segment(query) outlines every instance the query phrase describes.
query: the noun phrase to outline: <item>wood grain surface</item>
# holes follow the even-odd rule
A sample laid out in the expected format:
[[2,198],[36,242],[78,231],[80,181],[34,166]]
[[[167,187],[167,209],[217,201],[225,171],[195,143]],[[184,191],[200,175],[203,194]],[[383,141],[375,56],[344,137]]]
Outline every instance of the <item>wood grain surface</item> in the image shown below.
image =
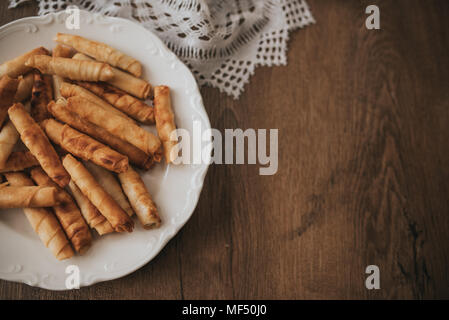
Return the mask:
[[[209,170],[198,206],[190,221],[153,261],[134,273],[121,279],[67,292],[53,292],[0,280],[0,298],[12,299],[312,299],[449,298],[449,2],[444,0],[356,1],[308,0],[317,23],[290,35],[287,67],[258,68],[239,101],[210,88],[202,88],[203,99],[213,127],[223,130],[227,128],[279,128],[279,170],[275,176],[259,176],[258,165],[213,165]],[[27,4],[13,10],[7,10],[7,1],[0,1],[0,24],[37,13],[36,4]],[[367,30],[365,8],[370,4],[378,4],[381,14],[381,30]],[[367,290],[365,268],[372,264],[380,266],[381,290]]]

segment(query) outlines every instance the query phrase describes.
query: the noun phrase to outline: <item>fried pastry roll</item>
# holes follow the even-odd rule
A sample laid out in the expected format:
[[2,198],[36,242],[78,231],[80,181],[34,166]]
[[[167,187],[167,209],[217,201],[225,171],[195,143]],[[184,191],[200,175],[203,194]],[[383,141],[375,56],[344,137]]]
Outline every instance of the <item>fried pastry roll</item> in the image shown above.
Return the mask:
[[72,245],[76,252],[83,254],[89,249],[92,243],[92,237],[89,229],[81,214],[81,213],[71,196],[64,190],[59,188],[40,167],[38,167],[31,170],[31,177],[37,185],[41,186],[52,187],[58,189],[63,200],[61,204],[53,207],[54,212]]
[[115,107],[139,122],[147,124],[154,124],[155,121],[154,116],[154,109],[140,100],[130,95],[123,91],[105,83],[78,82],[79,85],[89,90],[98,96],[102,98]]
[[161,220],[158,213],[157,208],[150,195],[144,183],[138,173],[131,167],[130,167],[128,171],[119,174],[118,176],[125,194],[128,198],[139,220],[145,229],[150,229],[159,227],[161,223]]
[[[69,47],[58,44],[52,51],[52,56],[54,57],[71,58],[74,54],[73,50]],[[53,82],[53,86],[54,98],[56,100],[62,97],[60,93],[60,87],[64,80],[61,76],[55,75],[53,75],[52,78]]]
[[7,115],[8,108],[13,104],[19,81],[18,79],[13,79],[6,75],[0,79],[0,126],[2,125]]
[[[24,212],[30,224],[45,246],[50,249],[54,256],[59,260],[71,258],[74,254],[69,242],[67,239],[65,234],[54,215],[50,210],[43,208],[23,208]],[[23,173],[18,172],[16,173],[6,173],[5,175],[7,180],[11,186],[34,186],[33,182]]]
[[5,125],[0,132],[0,168],[4,168],[9,157],[11,153],[19,138],[19,134],[11,121],[8,121]]
[[70,177],[62,165],[60,160],[56,152],[43,131],[40,127],[26,111],[22,104],[16,102],[8,111],[10,119],[13,123],[20,135],[21,139],[34,156],[39,162],[43,169],[50,177],[54,181],[61,187],[66,186],[70,180]]
[[149,169],[152,164],[152,157],[148,155],[141,150],[125,141],[121,140],[104,129],[82,118],[77,114],[66,108],[66,102],[63,100],[59,100],[55,103],[51,103],[48,105],[48,109],[55,118],[86,134],[111,147],[111,148],[128,157],[129,161],[143,169]]
[[142,73],[142,68],[140,63],[135,59],[103,43],[87,39],[79,36],[68,34],[58,33],[54,40],[58,42],[72,47],[76,50],[92,57],[99,61],[108,63],[113,66],[120,68],[129,72],[137,77],[140,77]]
[[57,188],[51,187],[29,186],[8,186],[0,188],[0,208],[12,208],[35,207],[49,207],[54,206],[62,202],[62,198]]
[[[33,155],[28,151],[18,151],[16,152],[12,152],[3,167],[0,167],[0,173],[21,171],[28,168],[39,165],[39,163]],[[18,138],[18,133],[17,136]]]
[[34,82],[34,73],[31,72],[27,74],[19,77],[19,81],[16,93],[14,99],[15,102],[22,102],[26,100],[30,97],[32,90]]
[[159,137],[162,142],[166,163],[171,163],[176,157],[176,152],[175,148],[178,140],[171,140],[171,135],[176,129],[175,121],[174,120],[174,116],[171,105],[170,95],[170,91],[169,87],[165,86],[157,86],[154,90],[154,102],[155,114],[156,126]]
[[[5,126],[1,129],[0,134],[0,169],[7,167],[6,163],[9,158],[11,153],[13,149],[20,137],[20,136],[16,129],[14,125],[11,121],[8,121]],[[31,111],[30,110],[30,104],[31,103],[27,102],[24,107],[27,112]]]
[[31,114],[36,122],[40,122],[46,119],[50,118],[50,114],[47,109],[47,105],[53,98],[52,79],[50,75],[43,75],[36,71],[34,74],[34,82],[32,90],[31,103]]
[[123,140],[127,141],[146,153],[153,156],[154,160],[159,162],[161,157],[161,143],[158,137],[135,124],[119,116],[110,113],[84,98],[75,96],[68,99],[67,104],[68,109],[78,114],[89,121],[103,128],[112,134]]
[[56,100],[62,98],[61,91],[60,93],[60,88],[64,80],[63,78],[57,75],[53,75],[52,78],[52,82],[54,95],[54,99]]
[[[124,91],[129,93],[134,96],[141,99],[145,99],[149,97],[151,92],[151,85],[146,81],[142,79],[133,76],[116,68],[112,68],[114,75],[111,79],[107,80],[108,83]],[[96,61],[91,58],[81,53],[78,53],[73,56],[73,59],[79,60],[90,61]]]
[[105,81],[111,79],[114,75],[112,69],[112,67],[104,63],[91,61],[83,61],[59,57],[52,57],[45,55],[36,55],[29,58],[26,63],[27,66],[38,69],[44,74],[59,75],[59,76],[73,80],[92,81]]
[[[12,151],[20,137],[20,136],[16,129],[14,125],[11,121],[8,121],[3,127],[0,132],[0,169],[7,167],[6,163],[10,156]],[[25,108],[28,113],[30,109],[30,104],[26,102]]]
[[71,175],[72,179],[81,191],[111,224],[115,231],[120,232],[129,231],[127,232],[132,232],[134,225],[134,223],[128,215],[117,203],[100,185],[84,166],[71,155],[69,154],[63,158],[63,165]]
[[97,181],[103,188],[107,192],[111,195],[111,196],[129,216],[133,216],[134,212],[129,202],[124,194],[120,184],[111,172],[91,162],[86,161],[84,164]]
[[111,171],[117,172],[117,173],[126,171],[128,168],[128,158],[105,145],[82,133],[72,128],[66,124],[62,124],[53,119],[47,119],[40,124],[49,138],[55,143],[59,145],[64,149],[76,156],[85,160],[89,160]]
[[107,111],[113,113],[122,117],[127,120],[134,122],[132,119],[125,114],[108,103],[107,102],[88,90],[80,86],[63,82],[60,88],[61,94],[64,98],[69,98],[75,96],[79,96],[84,98],[96,104]]
[[103,235],[108,233],[115,232],[111,225],[107,220],[89,200],[84,195],[81,191],[71,179],[68,186],[71,191],[73,196],[76,201],[81,212],[84,218],[91,228],[95,229],[99,235]]
[[20,56],[15,58],[0,65],[0,77],[7,75],[13,78],[17,78],[19,76],[31,71],[32,67],[25,65],[26,61],[31,57],[35,55],[48,55],[49,51],[43,47],[39,47],[28,52]]
[[52,56],[55,57],[72,58],[75,53],[75,52],[73,49],[73,48],[63,45],[59,44],[58,43],[52,51]]

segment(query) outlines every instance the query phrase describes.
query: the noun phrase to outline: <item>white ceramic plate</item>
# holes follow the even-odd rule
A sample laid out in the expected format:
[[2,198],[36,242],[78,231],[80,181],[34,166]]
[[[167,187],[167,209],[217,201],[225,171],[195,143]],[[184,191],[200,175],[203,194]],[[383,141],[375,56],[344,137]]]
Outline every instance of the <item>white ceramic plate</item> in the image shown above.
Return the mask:
[[[0,278],[54,290],[65,290],[66,266],[77,265],[80,270],[81,286],[87,286],[102,281],[115,279],[131,273],[151,261],[189,219],[196,206],[207,170],[208,164],[171,166],[159,164],[142,176],[158,207],[163,223],[160,229],[147,231],[142,228],[136,219],[136,229],[130,234],[110,234],[100,238],[93,230],[94,240],[92,248],[83,256],[78,256],[62,262],[56,260],[51,253],[41,242],[26,219],[21,209],[7,210],[0,211]],[[193,132],[193,121],[200,121],[203,130],[211,127],[194,77],[185,65],[153,34],[139,25],[125,19],[106,17],[81,11],[80,30],[68,30],[65,26],[66,14],[62,12],[41,17],[33,17],[17,20],[0,28],[0,63],[39,46],[44,46],[51,50],[55,45],[52,39],[58,32],[73,33],[106,43],[139,60],[144,68],[143,77],[154,85],[163,84],[170,86],[173,106],[178,127]]]

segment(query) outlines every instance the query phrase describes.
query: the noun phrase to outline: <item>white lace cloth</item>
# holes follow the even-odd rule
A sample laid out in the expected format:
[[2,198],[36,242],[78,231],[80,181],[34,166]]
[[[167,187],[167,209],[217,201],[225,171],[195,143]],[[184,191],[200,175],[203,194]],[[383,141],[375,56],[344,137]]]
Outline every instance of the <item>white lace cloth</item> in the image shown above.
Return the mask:
[[[237,99],[257,66],[285,65],[288,35],[290,31],[315,22],[305,0],[151,0],[99,0],[95,1],[79,0],[37,0],[39,4],[39,15],[64,9],[69,5],[75,5],[82,9],[101,13],[106,15],[123,17],[139,22],[159,36],[166,44],[192,71],[200,85],[211,85]],[[10,7],[14,8],[21,3],[30,0],[10,0]]]

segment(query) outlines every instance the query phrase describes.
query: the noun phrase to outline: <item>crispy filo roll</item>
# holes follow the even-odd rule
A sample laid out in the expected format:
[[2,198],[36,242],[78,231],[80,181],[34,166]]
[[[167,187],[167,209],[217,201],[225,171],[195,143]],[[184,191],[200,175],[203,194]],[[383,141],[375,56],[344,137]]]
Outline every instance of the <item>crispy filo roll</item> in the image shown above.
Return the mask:
[[[134,96],[141,99],[145,99],[149,97],[151,93],[151,85],[146,81],[142,79],[133,76],[116,68],[112,68],[114,75],[111,79],[107,80],[108,83],[124,91],[129,93]],[[73,56],[73,59],[79,60],[90,61],[96,61],[91,58],[81,53],[78,53]]]
[[53,98],[52,79],[50,75],[43,75],[37,71],[34,74],[34,82],[32,90],[31,103],[31,114],[36,122],[40,122],[51,117],[47,109],[47,105]]
[[165,86],[157,86],[154,90],[154,102],[155,114],[156,126],[159,137],[162,142],[166,163],[172,163],[177,155],[176,148],[177,140],[171,139],[171,134],[176,135],[176,128],[170,97],[170,91],[169,87]]
[[11,121],[8,121],[3,127],[0,132],[0,168],[4,168],[9,157],[19,138],[19,134]]
[[13,78],[17,78],[19,76],[28,73],[33,68],[25,65],[26,61],[33,55],[48,55],[49,51],[43,47],[39,47],[28,52],[22,55],[4,63],[0,65],[0,77],[7,75]]
[[73,196],[77,203],[84,218],[91,228],[96,230],[100,236],[108,233],[115,232],[111,225],[107,220],[81,191],[71,179],[68,186],[71,191]]
[[63,78],[57,75],[53,75],[52,78],[52,82],[54,95],[54,99],[56,100],[62,98],[61,91],[60,93],[60,88],[64,80]]
[[25,169],[35,166],[39,165],[39,163],[33,155],[28,151],[17,151],[11,153],[4,166],[0,168],[0,173],[9,172],[23,171]]
[[62,201],[62,203],[53,207],[54,212],[72,245],[75,250],[76,251],[81,254],[85,253],[90,247],[92,243],[92,237],[88,226],[84,220],[79,209],[70,195],[64,190],[59,188],[40,167],[38,167],[31,170],[31,177],[37,185],[41,186],[52,187],[59,189]]
[[55,57],[71,58],[76,53],[73,49],[73,48],[63,45],[59,44],[58,43],[52,51],[52,56]]
[[26,111],[22,104],[16,102],[8,111],[10,119],[13,123],[20,135],[22,141],[25,145],[39,162],[41,166],[50,177],[54,181],[61,187],[66,186],[70,180],[70,177],[62,165],[58,155],[45,134],[41,128]]
[[[72,49],[72,48],[58,44],[52,51],[52,56],[55,57],[70,58],[72,57],[74,53]],[[64,80],[61,76],[55,75],[52,76],[53,81],[53,85],[54,99],[56,100],[62,97],[61,93],[60,92],[60,88]]]
[[85,160],[89,160],[111,171],[117,172],[117,173],[126,171],[129,167],[128,158],[105,145],[82,133],[72,128],[66,124],[62,124],[53,119],[47,119],[41,123],[42,128],[43,128],[50,140],[59,145],[64,149],[76,156]]
[[140,100],[130,95],[123,91],[105,83],[77,82],[77,84],[89,90],[98,96],[102,98],[115,107],[139,122],[147,124],[154,124],[155,121],[154,116],[154,109]]
[[[74,253],[67,238],[58,221],[51,211],[45,208],[23,208],[24,212],[28,220],[32,227],[46,247],[50,249],[53,254],[58,260],[62,260],[70,258],[74,255]],[[10,185],[18,187],[19,186],[34,186],[33,182],[23,173],[18,172],[16,173],[6,173],[5,175]]]
[[0,188],[0,208],[12,208],[35,207],[51,207],[61,203],[62,202],[62,198],[57,188],[52,187],[30,186],[8,186]]
[[18,85],[20,80],[10,78],[9,76],[5,75],[0,80],[0,126],[2,125],[7,115],[8,108],[13,104]]
[[78,114],[89,121],[103,128],[112,134],[123,140],[127,141],[146,153],[153,156],[154,161],[160,162],[161,156],[161,143],[158,137],[135,124],[119,116],[110,113],[91,102],[81,97],[75,96],[67,99],[67,105],[68,109]]
[[27,74],[19,77],[19,81],[16,93],[14,99],[15,102],[22,102],[28,99],[31,95],[34,82],[34,74],[35,73],[31,72]]
[[142,73],[142,68],[140,63],[135,59],[103,43],[87,39],[80,36],[72,35],[70,34],[58,33],[54,40],[60,43],[73,47],[75,50],[88,55],[99,61],[108,63],[113,66],[120,68],[129,72],[137,77],[140,77]]
[[73,80],[92,81],[105,81],[112,78],[114,75],[112,69],[112,67],[104,63],[91,61],[84,61],[67,58],[57,57],[52,57],[45,55],[36,55],[31,57],[27,60],[26,65],[37,69],[42,73],[47,74],[56,75]]
[[63,158],[63,165],[71,175],[72,179],[81,191],[111,224],[115,231],[120,232],[129,231],[127,232],[132,232],[134,224],[130,217],[128,215],[117,203],[100,185],[84,166],[71,155],[69,154]]
[[106,192],[108,192],[112,197],[129,216],[133,216],[134,212],[129,202],[124,194],[120,184],[112,173],[97,165],[91,162],[86,162],[84,163],[86,167]]
[[145,229],[150,229],[159,227],[161,223],[161,220],[158,213],[157,208],[150,195],[144,183],[138,173],[130,166],[129,170],[118,175],[120,181],[123,189],[131,204],[139,220]]
[[[7,167],[6,163],[10,156],[16,144],[20,137],[20,136],[15,127],[13,123],[9,120],[3,127],[0,132],[0,169]],[[25,107],[26,111],[30,111],[30,104],[26,102]]]
[[122,117],[127,120],[134,122],[134,121],[124,113],[111,105],[107,102],[90,91],[80,86],[65,82],[61,84],[60,90],[61,94],[64,98],[67,98],[75,96],[79,96],[84,98],[94,103],[109,112],[113,113]]
[[109,146],[120,153],[128,157],[129,161],[134,164],[143,169],[149,169],[152,164],[152,157],[148,155],[141,150],[125,141],[121,140],[104,129],[82,118],[77,114],[66,108],[66,102],[63,100],[59,100],[55,103],[51,103],[48,105],[48,109],[55,118],[88,135]]

